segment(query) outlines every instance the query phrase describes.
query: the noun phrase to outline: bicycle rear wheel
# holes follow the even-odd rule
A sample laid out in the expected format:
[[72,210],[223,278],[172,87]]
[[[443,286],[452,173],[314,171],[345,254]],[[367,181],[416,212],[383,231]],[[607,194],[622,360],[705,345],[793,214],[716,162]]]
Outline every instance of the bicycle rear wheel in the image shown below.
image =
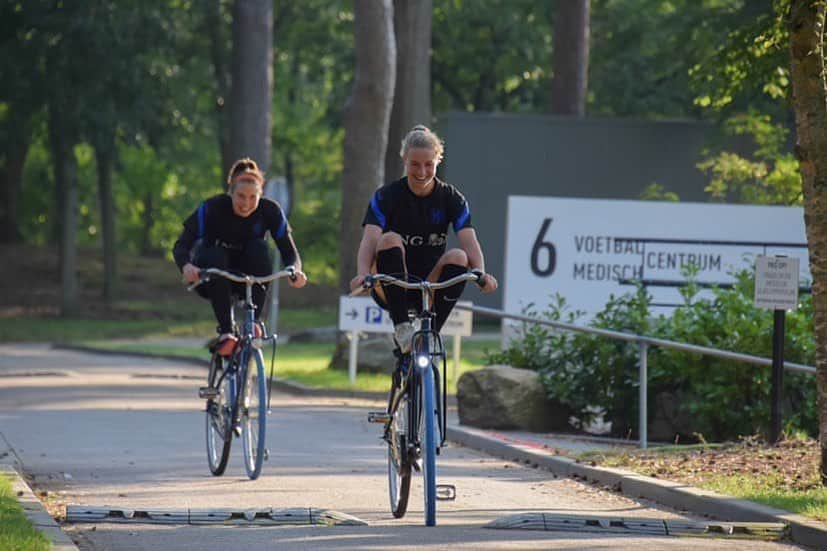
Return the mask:
[[245,467],[249,478],[254,480],[261,474],[265,450],[265,440],[267,396],[266,383],[261,352],[257,349],[250,348],[242,354],[242,361],[246,361],[246,379],[242,399],[242,409],[241,414],[243,451]]
[[407,508],[411,478],[411,467],[408,452],[407,428],[409,419],[409,398],[406,390],[404,395],[400,397],[391,418],[388,433],[388,465],[389,497],[392,514],[396,518],[401,518],[405,515]]
[[213,475],[218,476],[223,474],[227,466],[232,440],[231,423],[228,402],[230,393],[229,384],[229,377],[225,377],[225,362],[230,361],[215,353],[212,357],[210,364],[208,378],[208,387],[218,389],[218,395],[207,400],[206,409],[206,443],[209,468]]
[[421,370],[420,384],[422,415],[421,431],[423,432],[421,439],[421,452],[423,460],[424,512],[426,526],[435,526],[436,522],[436,450],[438,438],[437,434],[438,428],[434,377],[432,368],[429,366]]

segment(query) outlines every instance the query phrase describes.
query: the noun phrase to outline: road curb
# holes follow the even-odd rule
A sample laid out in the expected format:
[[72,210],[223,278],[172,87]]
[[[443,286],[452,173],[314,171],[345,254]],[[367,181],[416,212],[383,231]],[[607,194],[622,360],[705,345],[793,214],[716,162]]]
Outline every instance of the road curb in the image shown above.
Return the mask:
[[676,509],[710,516],[725,521],[758,522],[780,522],[789,525],[792,540],[796,543],[817,549],[827,549],[827,525],[790,512],[688,486],[684,484],[644,476],[627,470],[585,465],[577,462],[573,459],[559,456],[551,449],[535,443],[494,436],[482,430],[448,425],[447,438],[455,443],[499,457],[543,468],[561,476],[580,478],[609,486],[632,498],[645,498]]
[[78,551],[77,547],[68,535],[62,531],[57,523],[46,510],[23,478],[14,467],[10,465],[0,464],[0,476],[5,476],[10,480],[13,492],[16,496],[29,522],[52,542],[52,549],[56,551]]

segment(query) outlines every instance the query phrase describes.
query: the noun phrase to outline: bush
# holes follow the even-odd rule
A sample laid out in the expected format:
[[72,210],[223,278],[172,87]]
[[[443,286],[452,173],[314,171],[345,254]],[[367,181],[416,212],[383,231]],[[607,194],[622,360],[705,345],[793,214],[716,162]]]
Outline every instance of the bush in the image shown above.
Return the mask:
[[[574,410],[575,428],[585,428],[599,412],[611,425],[611,434],[625,437],[638,430],[638,376],[639,344],[526,324],[520,338],[511,341],[504,351],[488,355],[487,362],[507,364],[539,371],[550,398]],[[700,435],[709,440],[726,440],[767,430],[770,414],[770,368],[658,347],[651,347],[648,354],[649,382],[649,423],[665,413],[654,406],[667,404],[676,433],[684,440]],[[650,315],[651,297],[639,286],[635,292],[618,297],[612,296],[605,307],[591,322],[591,326],[768,357],[772,354],[773,313],[753,307],[753,275],[745,271],[737,274],[733,290],[714,289],[710,299],[698,298],[698,285],[691,282],[681,290],[685,303],[675,309],[671,317]],[[784,417],[786,430],[817,434],[816,384],[812,375],[784,371]],[[811,297],[803,294],[798,311],[787,313],[785,359],[813,365],[815,348]],[[530,308],[526,314],[539,319],[577,321],[582,314],[569,312],[562,297],[556,297],[548,310],[539,315]]]

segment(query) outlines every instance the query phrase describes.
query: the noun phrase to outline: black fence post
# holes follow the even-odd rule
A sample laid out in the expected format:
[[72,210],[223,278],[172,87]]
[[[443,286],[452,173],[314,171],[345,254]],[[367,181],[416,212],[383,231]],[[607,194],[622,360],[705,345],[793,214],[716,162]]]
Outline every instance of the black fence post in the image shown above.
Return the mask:
[[774,309],[772,360],[771,389],[771,414],[769,439],[772,444],[776,443],[780,440],[782,422],[781,415],[781,405],[783,397],[783,380],[784,358],[785,328],[785,310]]

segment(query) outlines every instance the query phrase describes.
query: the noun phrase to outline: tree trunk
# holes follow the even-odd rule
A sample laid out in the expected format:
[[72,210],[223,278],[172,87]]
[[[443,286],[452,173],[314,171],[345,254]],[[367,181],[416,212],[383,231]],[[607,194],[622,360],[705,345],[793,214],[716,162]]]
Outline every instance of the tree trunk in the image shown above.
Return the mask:
[[825,4],[810,0],[792,0],[789,21],[790,28],[791,79],[793,94],[793,104],[796,116],[797,139],[796,152],[799,160],[803,186],[804,210],[811,273],[813,278],[812,289],[816,343],[816,356],[819,421],[819,438],[821,450],[821,482],[827,486],[827,83],[825,79],[824,46]]
[[557,0],[553,33],[553,70],[551,104],[551,114],[569,115],[581,117],[585,115],[585,104],[588,82],[590,15],[590,0]]
[[117,247],[116,226],[115,222],[116,216],[112,187],[112,178],[114,151],[114,140],[95,149],[97,170],[101,223],[104,266],[103,291],[104,299],[107,305],[111,305],[115,301],[117,290]]
[[342,197],[340,244],[339,281],[341,290],[346,293],[351,278],[355,275],[357,250],[361,237],[361,220],[372,193],[384,180],[384,160],[387,144],[387,136],[395,79],[396,48],[393,33],[392,0],[354,0],[355,54],[356,58],[354,84],[351,95],[345,107],[344,122],[345,134],[343,150]]
[[232,88],[230,96],[230,159],[235,160],[242,157],[252,157],[263,171],[269,170],[271,155],[271,120],[273,79],[273,0],[236,0],[233,10]]
[[416,124],[431,125],[431,77],[430,60],[432,21],[432,0],[394,0],[394,29],[396,41],[396,75],[385,162],[385,180],[392,180],[402,176],[403,165],[399,154],[401,142],[407,132]]
[[226,57],[225,37],[222,31],[225,26],[223,19],[220,1],[207,0],[203,6],[205,15],[203,32],[210,38],[210,51],[213,70],[216,82],[215,112],[217,128],[217,136],[222,165],[222,174],[227,174],[234,160],[229,149],[229,135],[228,122],[229,116],[227,106],[231,84],[231,77]]
[[151,237],[151,233],[153,228],[154,212],[154,194],[150,192],[143,197],[144,211],[144,222],[140,237],[140,245],[139,250],[143,256],[151,256],[155,251]]
[[9,141],[5,156],[5,164],[0,169],[0,243],[18,243],[22,240],[18,222],[18,203],[20,191],[22,187],[23,170],[30,143],[30,134],[27,126],[15,128],[9,128],[10,132],[16,135]]
[[58,200],[58,207],[60,224],[59,229],[59,256],[61,280],[61,315],[70,316],[76,313],[79,305],[78,294],[76,236],[78,220],[77,162],[73,150],[74,144],[73,133],[69,131],[67,122],[64,117],[62,106],[53,98],[53,103],[50,107],[50,118],[49,129]]

